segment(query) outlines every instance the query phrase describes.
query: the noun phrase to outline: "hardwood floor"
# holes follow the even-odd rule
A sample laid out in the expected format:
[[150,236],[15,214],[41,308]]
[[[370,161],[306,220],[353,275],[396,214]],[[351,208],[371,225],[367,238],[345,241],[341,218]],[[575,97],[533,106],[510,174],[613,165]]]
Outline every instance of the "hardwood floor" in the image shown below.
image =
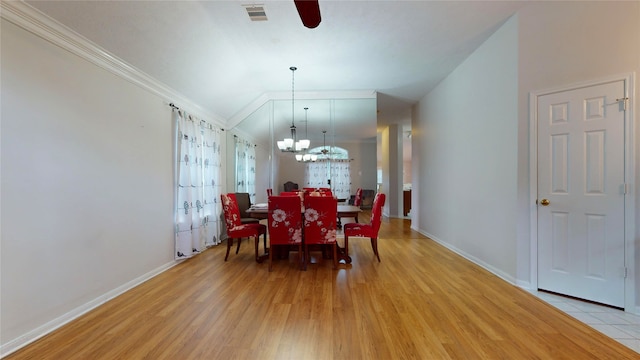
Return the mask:
[[273,272],[269,273],[267,263],[258,264],[254,261],[253,247],[245,240],[238,255],[231,254],[228,262],[224,262],[225,246],[218,246],[165,272],[10,356],[6,359],[348,359],[638,359],[638,354],[528,293],[507,283],[409,228],[409,220],[384,219],[379,240],[380,263],[375,259],[368,239],[349,239],[353,264],[332,271],[332,262],[316,254],[318,263],[310,265],[306,273],[298,269],[297,254],[292,252],[288,260],[276,260]]

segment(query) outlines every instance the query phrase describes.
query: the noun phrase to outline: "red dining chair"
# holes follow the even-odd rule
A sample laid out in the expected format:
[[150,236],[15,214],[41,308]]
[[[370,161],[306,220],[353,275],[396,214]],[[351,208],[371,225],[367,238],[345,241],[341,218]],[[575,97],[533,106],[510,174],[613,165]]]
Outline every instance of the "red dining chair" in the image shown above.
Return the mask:
[[273,192],[271,188],[268,188],[267,190],[266,188],[267,196],[272,196],[272,192]]
[[305,255],[306,259],[305,270],[310,261],[309,250],[309,245],[329,245],[332,247],[333,261],[333,269],[337,268],[337,246],[336,239],[337,201],[334,197],[320,196],[309,196],[304,199],[304,206],[305,210],[304,217],[304,233]]
[[356,191],[355,198],[354,196],[354,201],[353,205],[358,207],[362,205],[362,188],[358,188]]
[[236,201],[240,213],[241,219],[241,224],[254,223],[259,223],[259,219],[253,218],[247,212],[251,207],[250,193],[241,193],[235,192]]
[[227,261],[229,255],[230,249],[233,245],[233,239],[238,239],[236,254],[238,253],[240,247],[241,239],[245,237],[253,237],[255,240],[255,251],[256,261],[260,263],[260,258],[258,254],[259,240],[260,235],[264,235],[264,246],[265,252],[267,251],[266,244],[266,226],[258,223],[252,223],[242,224],[240,212],[235,194],[236,193],[230,193],[226,194],[221,194],[221,198],[226,227],[227,241],[227,248],[225,257],[225,261]]
[[382,208],[384,205],[386,197],[384,193],[378,193],[374,198],[370,224],[351,223],[345,224],[343,228],[344,234],[345,252],[348,256],[348,237],[369,237],[371,240],[371,246],[379,262],[381,261],[378,252],[377,243],[378,233],[381,225],[382,217]]
[[321,192],[317,191],[312,191],[304,194],[306,195],[304,196],[319,197],[324,195]]
[[297,246],[300,260],[300,266],[302,269],[303,263],[302,218],[300,197],[296,196],[272,196],[268,198],[268,226],[270,243],[269,258],[269,271],[272,271],[272,265],[274,250],[275,246]]
[[299,193],[297,192],[292,191],[284,192],[284,191],[279,194],[281,196],[299,196]]

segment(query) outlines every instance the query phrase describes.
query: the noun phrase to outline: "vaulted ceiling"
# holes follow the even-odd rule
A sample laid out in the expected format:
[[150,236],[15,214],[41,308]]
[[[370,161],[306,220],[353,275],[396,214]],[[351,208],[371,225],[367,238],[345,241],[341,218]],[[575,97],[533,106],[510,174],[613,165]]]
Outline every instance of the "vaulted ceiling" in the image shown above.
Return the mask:
[[[344,110],[355,114],[340,114],[354,126],[343,131],[345,136],[371,136],[357,124],[376,116],[378,122],[409,122],[409,114],[405,109],[423,97],[456,67],[516,11],[527,3],[523,1],[319,1],[322,22],[314,30],[304,27],[296,10],[293,0],[263,1],[256,5],[264,8],[267,21],[251,21],[246,8],[257,3],[244,1],[26,1],[31,5],[136,68],[162,82],[233,126],[265,106],[271,99],[290,99],[292,83],[290,66],[295,66],[296,120],[304,120],[304,99],[342,101],[349,99],[373,98],[376,102],[374,111],[364,111],[354,106],[344,106]],[[313,122],[313,108],[309,110],[309,131],[319,134],[320,125]],[[286,125],[291,119],[291,104],[286,115],[278,115]]]

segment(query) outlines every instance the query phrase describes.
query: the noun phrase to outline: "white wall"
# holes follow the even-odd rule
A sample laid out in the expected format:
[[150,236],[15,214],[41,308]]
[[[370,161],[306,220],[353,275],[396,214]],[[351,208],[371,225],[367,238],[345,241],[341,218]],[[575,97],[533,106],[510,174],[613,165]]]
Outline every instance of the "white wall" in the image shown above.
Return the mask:
[[490,269],[510,281],[515,280],[517,177],[517,48],[517,20],[511,19],[418,104],[412,126],[414,183],[419,182],[416,207],[421,207],[412,225],[427,235]]
[[[640,71],[640,2],[603,1],[599,2],[541,2],[528,5],[519,12],[519,66],[518,161],[520,165],[518,169],[518,278],[524,285],[532,280],[530,257],[529,221],[534,199],[529,199],[529,116],[528,99],[530,92],[591,81],[622,74],[626,74]],[[640,158],[636,147],[636,171],[635,196],[636,207],[640,205]],[[634,120],[637,142],[640,137],[640,129],[636,115]],[[635,242],[640,244],[640,228],[636,226]],[[636,208],[634,224],[640,224],[640,213]],[[640,278],[636,277],[635,282],[636,293],[640,292]],[[638,274],[637,265],[640,259],[636,259],[636,269],[630,269],[631,276]]]
[[376,171],[377,156],[376,143],[374,142],[362,142],[360,143],[341,143],[337,145],[348,150],[350,159],[353,159],[351,163],[352,175],[352,192],[355,196],[355,191],[358,188],[373,190],[375,191],[377,186]]
[[381,157],[380,161],[382,170],[382,177],[381,192],[386,194],[385,204],[383,208],[383,213],[385,216],[398,218],[403,216],[402,212],[403,206],[403,178],[402,127],[397,124],[389,124],[380,131],[379,138],[381,149]]
[[[636,73],[640,70],[640,2],[604,2],[532,2],[522,9],[433,91],[415,106],[412,124],[412,158],[413,195],[420,205],[414,203],[412,227],[430,235],[508,280],[526,287],[532,282],[530,222],[535,200],[530,198],[529,166],[529,92],[623,74]],[[640,218],[640,157],[635,147],[635,218],[631,221],[638,225]],[[637,275],[640,253],[636,248],[635,268],[630,270],[632,278]],[[633,120],[636,144],[640,138],[637,114]],[[635,299],[640,299],[640,279],[635,277]],[[635,244],[640,243],[640,228],[635,226]]]
[[158,96],[10,23],[3,18],[1,24],[1,120],[1,230],[0,249],[1,294],[0,353],[6,353],[38,337],[94,306],[174,264],[173,207],[173,133],[170,107]]

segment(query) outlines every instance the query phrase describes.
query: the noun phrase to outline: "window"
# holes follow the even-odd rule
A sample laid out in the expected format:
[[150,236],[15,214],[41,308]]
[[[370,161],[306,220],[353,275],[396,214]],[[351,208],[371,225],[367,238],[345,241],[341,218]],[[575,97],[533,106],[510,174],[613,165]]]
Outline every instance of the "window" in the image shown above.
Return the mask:
[[347,149],[336,147],[322,146],[310,150],[309,153],[318,155],[318,161],[307,163],[305,174],[305,183],[304,187],[320,188],[321,187],[329,187],[338,199],[349,199],[351,192],[350,162]]

